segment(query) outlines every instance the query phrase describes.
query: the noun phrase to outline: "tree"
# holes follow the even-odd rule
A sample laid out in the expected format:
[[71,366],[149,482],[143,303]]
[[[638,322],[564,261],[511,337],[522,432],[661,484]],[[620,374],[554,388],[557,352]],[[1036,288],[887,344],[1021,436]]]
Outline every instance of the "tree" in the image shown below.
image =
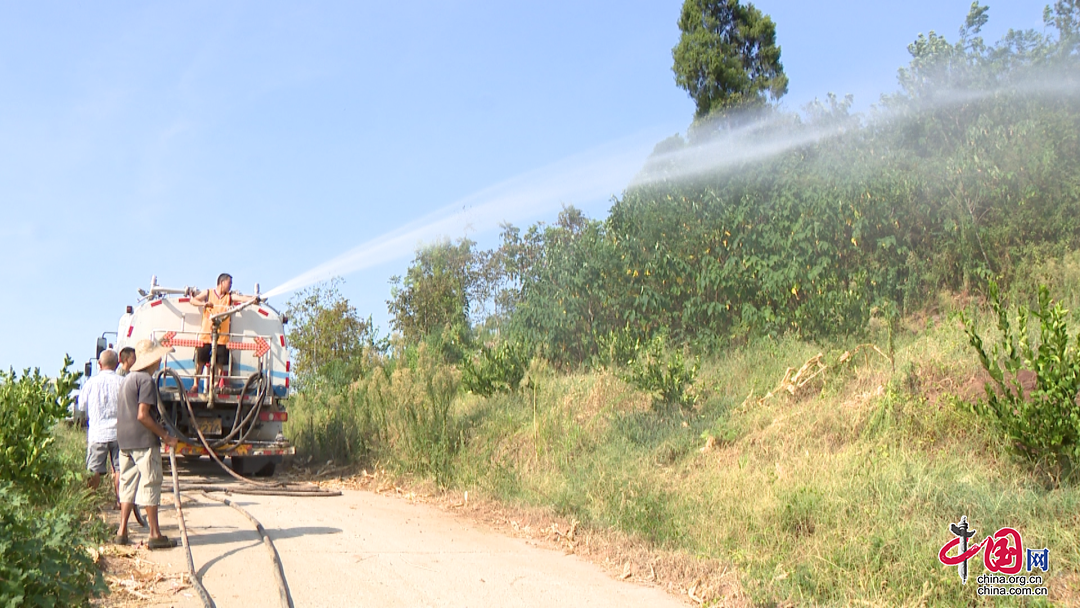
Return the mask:
[[376,351],[370,318],[361,320],[356,310],[345,297],[340,294],[339,286],[344,280],[337,278],[299,292],[287,303],[286,312],[292,323],[288,333],[289,342],[294,353],[297,377],[301,384],[316,379],[350,382],[369,368],[368,361]]
[[567,207],[559,214],[557,222],[529,235],[529,249],[539,245],[538,257],[520,266],[522,277],[521,297],[516,306],[509,328],[515,339],[542,346],[541,355],[559,367],[570,368],[586,362],[596,353],[599,340],[613,329],[621,326],[621,308],[612,301],[620,292],[618,285],[620,277],[613,274],[617,261],[614,241],[608,237],[601,222],[587,218],[581,211],[573,207]]
[[448,327],[454,328],[455,335],[462,337],[469,327],[470,304],[475,301],[479,282],[478,259],[473,250],[474,241],[461,239],[455,244],[445,241],[420,249],[404,277],[392,277],[391,300],[387,301],[389,311],[393,316],[391,326],[403,334],[407,342],[415,344],[430,334]]
[[737,108],[751,108],[763,106],[769,97],[776,101],[787,92],[788,81],[780,61],[781,49],[776,44],[775,23],[751,4],[742,5],[738,0],[685,0],[678,25],[682,33],[679,42],[673,49],[673,68],[678,86],[685,89],[696,103],[695,119],[701,119],[715,113]]

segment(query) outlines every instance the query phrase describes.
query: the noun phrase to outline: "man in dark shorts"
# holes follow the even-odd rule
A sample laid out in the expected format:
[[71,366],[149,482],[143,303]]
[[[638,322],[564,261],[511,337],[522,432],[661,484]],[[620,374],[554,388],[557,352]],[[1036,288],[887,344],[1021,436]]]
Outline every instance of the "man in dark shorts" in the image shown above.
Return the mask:
[[[229,368],[229,351],[226,345],[229,341],[230,317],[223,318],[218,327],[218,338],[216,344],[212,345],[212,317],[226,311],[235,306],[247,303],[258,298],[245,296],[232,292],[232,277],[227,272],[218,276],[216,288],[196,293],[190,300],[191,304],[203,309],[203,318],[201,332],[198,338],[204,343],[195,350],[195,375],[201,374],[204,368],[208,368],[213,357],[215,362],[214,372],[217,377],[226,376]],[[219,385],[224,386],[224,377]]]
[[129,516],[136,504],[144,506],[149,532],[148,548],[154,549],[172,547],[172,541],[160,533],[158,518],[162,480],[162,464],[160,442],[175,448],[178,439],[168,434],[156,419],[158,396],[156,382],[150,374],[159,369],[162,357],[173,349],[160,346],[148,340],[142,340],[135,345],[136,358],[120,389],[117,422],[117,440],[120,450],[120,484],[121,520],[115,543],[124,544],[129,543],[127,529]]

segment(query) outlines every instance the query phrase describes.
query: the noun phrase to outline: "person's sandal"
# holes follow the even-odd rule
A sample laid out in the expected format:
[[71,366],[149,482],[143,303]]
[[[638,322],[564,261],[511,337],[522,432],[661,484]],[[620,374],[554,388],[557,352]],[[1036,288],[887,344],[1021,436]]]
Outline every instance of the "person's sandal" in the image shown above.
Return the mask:
[[116,534],[113,540],[113,544],[125,546],[130,544],[128,536],[124,535]]
[[147,546],[150,550],[159,549],[171,548],[175,546],[172,540],[163,535],[162,536],[149,539]]

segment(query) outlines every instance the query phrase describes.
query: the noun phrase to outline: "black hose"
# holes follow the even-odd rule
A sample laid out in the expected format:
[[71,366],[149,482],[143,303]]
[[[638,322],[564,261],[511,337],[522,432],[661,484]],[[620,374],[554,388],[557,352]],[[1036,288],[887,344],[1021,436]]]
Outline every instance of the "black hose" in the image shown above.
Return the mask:
[[236,441],[237,445],[242,444],[250,434],[255,426],[254,421],[260,410],[267,394],[266,383],[261,383],[255,397],[254,405],[241,422],[240,417],[244,398],[253,380],[264,380],[264,374],[260,371],[249,375],[245,382],[238,398],[237,411],[234,420],[233,427],[228,435],[212,443],[212,446],[217,447],[231,441],[240,429],[245,429],[242,436]]
[[170,451],[170,457],[171,473],[173,481],[173,490],[178,522],[183,546],[185,551],[189,574],[193,585],[200,597],[205,608],[217,608],[212,598],[203,585],[195,568],[182,507],[182,502],[179,485],[175,451]]
[[205,498],[228,505],[242,514],[254,525],[275,566],[275,576],[278,584],[281,604],[288,608],[294,608],[293,602],[285,576],[283,566],[276,548],[260,522],[247,511],[227,498],[220,498],[212,496],[204,490],[202,494]]
[[[181,379],[173,369],[165,368],[154,374],[155,387],[163,375],[170,375],[176,382],[181,399],[195,428],[200,443],[210,456],[223,470],[243,483],[257,487],[251,489],[206,487],[202,492],[205,497],[228,505],[241,512],[254,523],[276,567],[275,573],[283,606],[294,607],[284,574],[282,563],[274,545],[259,522],[247,512],[227,499],[221,499],[210,496],[207,491],[261,495],[274,495],[307,497],[316,496],[340,496],[342,492],[324,490],[315,486],[303,486],[288,488],[289,484],[256,482],[242,477],[224,465],[214,448],[205,438],[195,421],[194,411],[186,396]],[[170,450],[170,459],[178,521],[192,583],[199,595],[205,608],[217,608],[212,598],[203,585],[195,569],[187,534],[183,513],[175,450]],[[159,389],[157,406],[162,422],[173,435],[192,445],[196,443],[183,434],[166,414],[164,404]],[[256,405],[239,425],[234,420],[233,433],[242,428],[260,407],[266,393],[260,389],[256,396]],[[252,379],[257,376],[263,377],[259,372],[249,377],[239,398],[238,411]],[[242,443],[250,431],[237,442]]]
[[192,485],[183,487],[180,490],[197,490],[207,492],[219,492],[227,494],[274,496],[319,497],[340,496],[340,491],[329,491],[315,486],[307,487],[303,486],[291,488],[287,487],[279,489],[234,487],[214,485]]
[[228,435],[212,442],[206,441],[198,427],[193,409],[183,388],[182,378],[171,368],[163,368],[154,375],[155,383],[160,385],[160,377],[170,376],[177,385],[179,398],[188,412],[191,423],[202,441],[198,441],[180,432],[175,421],[168,418],[161,397],[159,386],[158,397],[158,407],[163,423],[172,434],[186,443],[193,445],[201,443],[208,448],[217,448],[232,442],[238,431],[243,431],[241,437],[223,451],[228,454],[245,441],[255,427],[255,420],[269,391],[267,382],[261,383],[254,399],[254,405],[241,421],[240,417],[244,396],[254,381],[267,378],[262,372],[256,372],[247,378],[239,397],[233,427]]

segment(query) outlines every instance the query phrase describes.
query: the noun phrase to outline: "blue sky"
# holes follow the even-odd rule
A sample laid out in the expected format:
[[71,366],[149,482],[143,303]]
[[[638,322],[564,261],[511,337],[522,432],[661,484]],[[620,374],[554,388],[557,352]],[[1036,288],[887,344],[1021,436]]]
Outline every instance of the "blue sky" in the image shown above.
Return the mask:
[[[499,183],[521,195],[497,213],[519,225],[553,219],[561,204],[573,204],[600,218],[626,183],[597,181],[588,188],[564,187],[567,167],[613,150],[630,150],[686,128],[694,107],[670,71],[680,0],[626,1],[553,0],[541,3],[462,1],[394,3],[349,2],[3,3],[0,15],[0,279],[0,368],[57,370],[66,351],[80,364],[93,354],[94,338],[115,328],[120,314],[155,274],[163,285],[208,287],[219,272],[230,271],[245,293],[258,281],[265,291],[364,243],[459,206],[466,210]],[[763,0],[754,4],[774,18],[790,88],[783,104],[791,110],[829,92],[854,94],[860,110],[894,87],[896,70],[907,63],[906,44],[932,29],[954,40],[970,4],[964,0],[848,1]],[[387,333],[388,278],[404,272],[411,258],[407,245],[345,276],[344,294]],[[1041,28],[1042,2],[1012,0],[992,7],[984,36],[993,42],[1009,28]],[[486,245],[495,243],[490,219],[464,217],[446,231],[452,239],[466,234]],[[270,300],[282,309],[288,294]]]

